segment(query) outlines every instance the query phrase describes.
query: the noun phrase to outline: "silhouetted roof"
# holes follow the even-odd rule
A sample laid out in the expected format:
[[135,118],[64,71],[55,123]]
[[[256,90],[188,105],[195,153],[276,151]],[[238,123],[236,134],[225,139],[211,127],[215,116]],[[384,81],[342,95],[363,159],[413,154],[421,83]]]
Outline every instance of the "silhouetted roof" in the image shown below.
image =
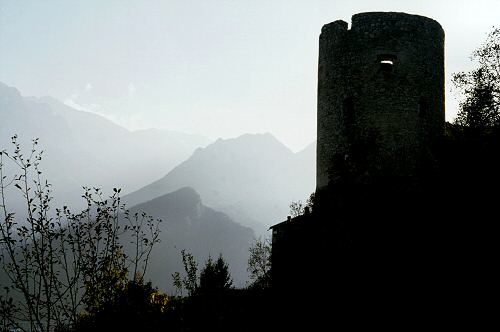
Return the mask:
[[285,227],[290,224],[296,224],[300,222],[304,222],[305,220],[310,219],[311,215],[310,213],[306,214],[303,214],[293,218],[289,217],[291,219],[288,219],[284,221],[277,224],[273,225],[268,228],[271,230],[277,228]]

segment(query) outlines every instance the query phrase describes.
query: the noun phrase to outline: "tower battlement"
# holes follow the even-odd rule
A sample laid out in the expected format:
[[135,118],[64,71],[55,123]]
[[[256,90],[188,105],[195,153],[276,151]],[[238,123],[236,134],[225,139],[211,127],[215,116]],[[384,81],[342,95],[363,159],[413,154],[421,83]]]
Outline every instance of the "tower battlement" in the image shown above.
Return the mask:
[[369,34],[386,33],[392,30],[393,32],[402,31],[418,32],[417,37],[427,33],[433,34],[434,38],[436,33],[441,35],[441,38],[444,38],[444,32],[440,24],[436,21],[430,18],[423,16],[397,12],[367,12],[365,13],[359,13],[352,16],[352,26],[351,30],[358,32],[363,32]]

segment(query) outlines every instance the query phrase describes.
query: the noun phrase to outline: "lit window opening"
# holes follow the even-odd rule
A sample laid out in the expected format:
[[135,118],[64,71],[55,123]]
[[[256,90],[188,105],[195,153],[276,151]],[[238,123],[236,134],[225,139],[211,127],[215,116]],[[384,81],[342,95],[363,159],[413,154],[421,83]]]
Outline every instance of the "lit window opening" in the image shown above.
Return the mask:
[[396,56],[391,54],[382,54],[377,56],[377,61],[378,61],[381,68],[381,70],[388,72],[392,71],[393,68],[395,63]]

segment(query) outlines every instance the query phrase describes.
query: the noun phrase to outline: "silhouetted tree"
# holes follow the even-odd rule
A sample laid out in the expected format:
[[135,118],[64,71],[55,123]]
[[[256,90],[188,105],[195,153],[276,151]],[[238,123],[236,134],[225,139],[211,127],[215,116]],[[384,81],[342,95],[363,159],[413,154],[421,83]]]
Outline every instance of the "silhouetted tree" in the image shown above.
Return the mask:
[[461,72],[454,75],[453,82],[463,96],[455,123],[447,128],[447,145],[442,154],[442,167],[450,186],[456,189],[449,193],[454,199],[454,203],[461,206],[462,213],[459,219],[467,220],[469,219],[486,220],[485,215],[493,212],[492,208],[496,196],[491,194],[492,188],[496,188],[500,182],[498,171],[500,164],[498,157],[498,149],[500,145],[500,28],[495,28],[489,33],[485,42],[473,52],[472,57],[478,64],[477,68],[467,72]]
[[194,257],[191,253],[187,252],[183,249],[181,252],[183,265],[185,271],[185,275],[182,279],[179,272],[172,273],[173,284],[177,291],[182,297],[184,288],[188,291],[188,295],[190,296],[194,295],[198,288],[198,266],[196,261]]
[[460,104],[460,110],[455,121],[456,124],[466,127],[474,131],[479,131],[489,127],[500,125],[500,28],[494,28],[483,45],[473,52],[472,58],[476,60],[479,64],[478,68],[472,70],[467,72],[460,72],[453,75],[453,83],[465,98]]
[[290,210],[289,211],[291,217],[294,218],[301,215],[305,213],[306,208],[309,209],[309,212],[312,212],[314,206],[315,198],[315,193],[311,193],[311,194],[304,204],[301,200],[292,202],[289,206]]
[[[40,166],[42,152],[37,151],[38,140],[34,140],[30,153],[24,155],[15,135],[12,139],[13,152],[2,150],[0,154],[0,209],[3,218],[0,222],[0,278],[6,278],[5,295],[0,296],[0,321],[4,327],[8,325],[24,330],[48,331],[75,326],[83,309],[92,314],[101,310],[107,301],[116,298],[125,288],[129,271],[145,273],[150,252],[159,239],[158,221],[146,215],[130,215],[120,203],[120,189],[114,189],[111,196],[104,198],[101,190],[85,188],[83,196],[87,208],[75,214],[66,206],[53,212],[52,207],[51,184],[42,178]],[[8,195],[19,192],[26,205],[25,215],[18,217],[7,207]],[[143,244],[134,246],[137,251],[129,256],[124,251],[120,236],[132,229],[131,238]],[[11,162],[18,173],[11,175],[4,173],[4,162]]]
[[206,262],[204,267],[201,271],[200,276],[199,293],[208,293],[221,292],[231,288],[233,283],[229,271],[228,265],[220,254],[219,258],[214,262],[210,256]]
[[221,254],[215,263],[210,256],[201,270],[199,277],[198,274],[198,265],[193,255],[183,250],[181,252],[185,275],[183,278],[179,272],[172,273],[174,287],[176,287],[178,293],[182,295],[184,289],[188,290],[188,296],[204,293],[216,293],[225,290],[232,288],[232,279],[230,275],[228,266]]
[[250,254],[248,260],[248,267],[247,269],[250,273],[250,278],[251,282],[248,288],[255,289],[268,289],[271,285],[271,253],[272,251],[271,240],[267,238],[263,240],[259,238],[255,242],[249,249]]
[[73,331],[156,331],[165,326],[166,316],[165,314],[168,309],[169,301],[168,296],[152,286],[151,282],[143,283],[141,279],[137,281],[128,281],[123,287],[118,289],[117,293],[112,297],[103,302],[99,310],[89,314],[85,314],[81,315],[76,327]]

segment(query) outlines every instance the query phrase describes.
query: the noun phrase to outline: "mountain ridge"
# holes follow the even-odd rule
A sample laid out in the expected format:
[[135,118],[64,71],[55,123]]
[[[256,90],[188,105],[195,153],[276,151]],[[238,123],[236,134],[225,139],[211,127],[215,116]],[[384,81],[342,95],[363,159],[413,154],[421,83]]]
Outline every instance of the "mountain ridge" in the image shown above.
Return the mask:
[[22,149],[27,150],[31,148],[31,139],[39,138],[38,148],[45,151],[41,166],[45,176],[53,185],[55,196],[62,198],[57,202],[69,205],[77,205],[81,203],[81,186],[100,187],[106,190],[120,186],[124,192],[131,192],[154,180],[190,156],[197,147],[204,146],[211,142],[202,136],[178,133],[173,131],[155,130],[130,131],[97,114],[77,110],[51,97],[23,97],[19,90],[0,82],[0,115],[2,119],[0,126],[0,140],[4,145],[0,148],[8,150],[11,137],[16,133]]
[[236,221],[251,227],[260,235],[265,235],[268,227],[277,221],[285,219],[290,203],[297,200],[305,200],[314,189],[314,164],[315,152],[313,143],[296,154],[276,139],[272,134],[245,134],[233,139],[220,139],[204,148],[199,148],[185,161],[177,166],[161,178],[122,198],[127,205],[135,205],[152,199],[185,186],[194,187],[208,206],[226,213]]
[[175,191],[129,208],[130,213],[140,213],[145,212],[153,217],[162,219],[160,226],[160,234],[161,242],[156,244],[151,255],[149,263],[150,269],[146,277],[162,288],[173,291],[171,274],[175,272],[184,273],[181,250],[194,254],[200,269],[209,256],[216,257],[221,253],[229,266],[231,274],[237,286],[243,286],[248,279],[247,264],[249,253],[248,249],[255,239],[255,234],[249,227],[245,227],[237,223],[225,214],[204,205],[200,196],[195,190],[189,187],[184,187]]

